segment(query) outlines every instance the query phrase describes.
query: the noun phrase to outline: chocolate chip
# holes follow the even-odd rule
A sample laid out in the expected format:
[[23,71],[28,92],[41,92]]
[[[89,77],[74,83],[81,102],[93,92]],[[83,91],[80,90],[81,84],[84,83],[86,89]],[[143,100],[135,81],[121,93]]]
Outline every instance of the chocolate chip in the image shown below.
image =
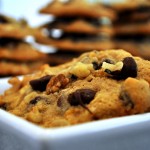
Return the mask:
[[47,75],[38,79],[32,80],[29,82],[33,90],[41,91],[41,92],[46,90],[46,87],[49,81],[53,75]]
[[128,77],[136,77],[137,75],[137,65],[135,61],[132,57],[126,57],[125,59],[124,57],[123,63],[123,67],[121,71],[121,75],[122,79],[126,79]]
[[39,96],[36,97],[30,101],[30,104],[36,105],[34,104],[38,103],[38,100],[39,102],[42,98]]
[[36,97],[29,102],[31,105],[35,105],[36,104],[40,101],[42,100],[43,101],[47,104],[50,104],[50,102],[47,97],[42,96],[38,96]]
[[99,70],[100,68],[100,64],[99,66],[98,62],[92,62],[94,70]]
[[6,110],[7,109],[6,104],[2,104],[1,106],[0,104],[0,109]]
[[134,108],[134,104],[128,93],[125,91],[121,91],[119,98],[121,99],[124,105],[130,107],[132,110]]
[[92,101],[96,93],[97,92],[90,89],[79,89],[69,95],[68,97],[68,101],[70,104],[70,105],[74,106],[88,104]]
[[132,57],[127,57],[123,59],[123,66],[121,70],[112,71],[108,69],[105,70],[105,72],[106,72],[112,76],[112,78],[120,80],[125,79],[129,77],[136,77],[137,75],[137,65],[135,61]]
[[72,80],[77,80],[78,77],[72,74],[71,77]]

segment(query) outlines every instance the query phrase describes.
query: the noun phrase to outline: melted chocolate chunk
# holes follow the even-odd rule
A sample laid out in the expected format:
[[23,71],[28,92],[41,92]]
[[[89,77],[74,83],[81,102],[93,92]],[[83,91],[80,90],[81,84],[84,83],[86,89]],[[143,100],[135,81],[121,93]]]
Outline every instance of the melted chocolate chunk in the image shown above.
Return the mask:
[[48,83],[52,76],[53,75],[47,75],[38,79],[32,80],[29,82],[33,90],[40,91],[41,91],[41,92],[46,90],[46,87]]
[[95,97],[96,91],[94,91],[90,89],[80,89],[78,90],[77,90],[69,95],[68,98],[68,102],[71,103],[69,104],[73,106],[82,105],[83,106],[85,104],[89,104],[93,99]]
[[120,70],[114,71],[110,71],[112,70],[106,69],[105,72],[106,72],[111,75],[112,75],[112,78],[120,80],[125,79],[129,77],[136,77],[137,75],[137,65],[135,61],[132,57],[126,57],[125,59],[124,57],[123,64],[123,68],[119,71]]
[[137,77],[137,65],[135,61],[132,57],[126,57],[125,59],[124,57],[123,63],[123,67],[121,71],[120,77],[123,79],[125,79],[129,77]]

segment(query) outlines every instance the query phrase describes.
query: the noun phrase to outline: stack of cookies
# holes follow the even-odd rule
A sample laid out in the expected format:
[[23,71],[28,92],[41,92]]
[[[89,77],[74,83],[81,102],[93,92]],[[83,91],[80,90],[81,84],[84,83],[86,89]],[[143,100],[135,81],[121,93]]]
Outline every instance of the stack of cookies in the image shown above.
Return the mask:
[[16,20],[9,17],[3,16],[5,15],[0,15],[0,76],[7,76],[11,75],[13,76],[18,75],[31,73],[39,68],[44,62],[47,56],[44,54],[36,50],[33,46],[26,42],[25,43],[25,38],[30,35],[34,34],[35,31],[29,27],[25,21],[16,21]]
[[95,49],[100,50],[109,49],[114,47],[114,43],[110,39],[111,35],[113,34],[113,30],[110,23],[112,20],[116,19],[116,14],[112,9],[104,7],[98,3],[93,3],[89,1],[85,0],[54,0],[45,7],[40,10],[40,13],[44,14],[53,15],[54,19],[45,24],[40,27],[41,33],[36,35],[37,42],[44,44],[50,45],[56,48],[56,52],[50,55],[52,62],[51,64],[55,65],[61,63],[63,63],[77,56],[83,52],[89,51]]
[[110,6],[111,8],[115,9],[118,15],[118,19],[114,21],[114,34],[116,46],[116,48],[121,48],[125,49],[134,55],[140,56],[146,58],[146,59],[150,59],[150,1],[148,0],[125,0],[124,3],[115,3]]

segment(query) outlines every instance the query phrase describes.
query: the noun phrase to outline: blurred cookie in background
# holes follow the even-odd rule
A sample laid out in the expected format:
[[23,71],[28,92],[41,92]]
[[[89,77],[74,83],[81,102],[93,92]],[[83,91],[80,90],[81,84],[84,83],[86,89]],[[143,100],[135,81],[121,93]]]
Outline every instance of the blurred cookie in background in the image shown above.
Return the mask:
[[120,12],[124,11],[125,10],[129,10],[142,9],[140,8],[144,9],[148,9],[146,8],[150,7],[150,1],[148,0],[131,0],[133,1],[129,0],[106,0],[108,1],[104,0],[99,0],[99,2],[104,4],[104,2],[107,6],[112,8]]
[[131,0],[133,1],[127,0],[119,1],[113,0],[115,1],[109,1],[109,3],[108,3],[105,1],[101,0],[99,1],[104,3],[103,4],[105,3],[105,6],[109,8],[111,8],[116,11],[117,17],[117,19],[113,21],[112,21],[114,32],[113,38],[112,39],[116,45],[115,48],[120,48],[125,49],[131,53],[133,55],[142,57],[146,59],[150,59],[150,11],[150,1],[148,0]]
[[[105,7],[102,5],[96,2],[92,2],[85,0],[80,1],[81,0],[55,0],[51,2],[46,6],[40,10],[40,13],[43,14],[50,15],[54,16],[53,20],[47,21],[48,22],[38,27],[40,33],[36,32],[35,38],[37,42],[55,47],[57,51],[55,56],[58,56],[58,59],[62,58],[57,55],[60,51],[64,56],[64,58],[68,58],[68,55],[65,53],[69,54],[69,57],[72,56],[72,58],[72,59],[82,53],[88,51],[95,49],[99,50],[110,49],[114,47],[114,42],[110,41],[110,37],[112,37],[114,33],[111,23],[111,20],[115,20],[116,16],[115,11],[114,11],[110,8]],[[61,60],[58,62],[62,62]],[[72,53],[74,54],[70,55]]]
[[51,14],[57,17],[71,17],[75,16],[82,17],[80,16],[84,17],[99,18],[105,16],[113,20],[116,18],[116,15],[112,9],[106,8],[99,4],[95,2],[91,2],[86,0],[52,0],[54,1],[49,1],[51,2],[40,10],[40,13],[45,14]]
[[30,44],[31,43],[26,42],[26,37],[34,35],[35,29],[32,29],[24,20],[18,21],[10,17],[1,14],[0,17],[0,65],[1,67],[0,76],[20,75],[25,74],[32,73],[38,69],[45,63],[48,59],[47,55],[39,51]]
[[106,49],[114,47],[114,44],[109,39],[105,38],[100,35],[93,35],[72,33],[66,33],[62,32],[59,36],[53,35],[53,33],[51,33],[46,37],[47,36],[39,37],[36,40],[41,43],[51,45],[59,49],[59,51],[66,51],[81,52],[90,51],[91,49],[95,49],[99,50]]
[[[110,20],[105,17],[104,17],[97,19],[93,18],[75,17],[56,17],[58,18],[54,18],[54,20],[47,23],[41,26],[41,30],[42,28],[46,28],[48,31],[54,29],[59,29],[65,32],[70,33],[77,33],[94,34],[108,34],[110,37],[113,33],[113,27],[112,29]],[[107,24],[106,22],[107,20]]]

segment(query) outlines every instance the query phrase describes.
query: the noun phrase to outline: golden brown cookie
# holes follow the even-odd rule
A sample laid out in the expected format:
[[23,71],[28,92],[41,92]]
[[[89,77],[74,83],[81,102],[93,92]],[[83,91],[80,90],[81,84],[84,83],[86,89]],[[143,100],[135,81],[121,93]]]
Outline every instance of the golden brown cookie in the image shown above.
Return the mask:
[[[48,30],[53,29],[60,29],[64,31],[65,32],[74,33],[78,33],[95,34],[108,34],[110,37],[114,32],[112,27],[107,25],[102,25],[99,21],[98,23],[98,19],[86,19],[89,21],[87,21],[83,19],[76,19],[69,21],[64,21],[63,19],[59,19],[59,21],[57,21],[57,20],[51,23],[47,23],[47,24],[42,26],[42,28],[47,28]],[[68,19],[66,18],[65,18],[66,20]]]
[[134,57],[129,53],[122,50],[108,50],[104,51],[93,51],[83,54],[79,57],[68,63],[57,67],[50,67],[46,65],[40,71],[33,75],[27,76],[20,80],[16,78],[9,79],[9,83],[13,86],[5,92],[4,95],[0,95],[0,106],[7,111],[43,127],[56,127],[65,126],[83,123],[92,121],[124,116],[131,115],[135,115],[148,112],[150,107],[150,76],[149,78],[150,70],[150,62],[142,59],[138,57]]
[[60,50],[65,51],[63,50],[69,51],[82,52],[89,51],[93,49],[101,50],[102,49],[109,49],[114,47],[114,43],[110,41],[110,40],[106,38],[106,39],[101,36],[82,34],[78,34],[64,33],[66,34],[62,34],[62,36],[57,38],[53,37],[50,35],[51,37],[47,36],[49,35],[40,34],[36,35],[36,41],[40,43],[53,46],[59,49]]
[[123,24],[130,23],[139,23],[148,22],[150,17],[150,8],[145,9],[143,8],[144,9],[131,10],[133,11],[129,10],[128,10],[121,12],[118,13],[118,19],[114,22],[117,24],[121,24],[125,23]]
[[10,76],[23,75],[33,73],[40,69],[40,68],[44,63],[39,61],[35,62],[29,62],[31,63],[23,62],[25,63],[9,61],[5,60],[1,60],[0,63],[0,75],[1,77],[6,76]]
[[[116,2],[113,3],[113,1],[107,4],[112,8],[113,8],[118,11],[130,10],[128,9],[132,10],[135,9],[146,8],[150,7],[150,1],[148,0],[131,0],[133,1],[129,0],[122,0],[119,2],[120,1]],[[104,0],[100,0],[102,1]]]
[[47,58],[46,54],[43,53],[34,48],[33,46],[25,42],[24,42],[21,40],[9,38],[0,38],[0,59],[6,59],[18,61],[22,62],[23,61],[32,61],[32,62],[37,60],[41,60],[45,61],[46,57]]
[[146,42],[147,41],[143,42],[145,41],[141,42],[137,42],[132,40],[130,41],[115,41],[116,45],[117,50],[118,49],[120,48],[127,49],[125,50],[131,53],[131,54],[135,56],[139,56],[144,58],[150,60],[150,45],[148,41]]
[[149,22],[145,22],[139,23],[135,24],[137,23],[128,24],[116,25],[114,27],[114,34],[119,35],[128,35],[126,34],[130,35],[134,35],[132,34],[139,35],[150,35],[150,20]]
[[96,18],[101,17],[107,17],[113,20],[116,18],[116,14],[115,13],[112,9],[103,7],[103,6],[98,3],[89,3],[85,0],[69,0],[66,2],[64,2],[60,0],[54,0],[46,6],[40,10],[40,14],[41,13],[51,14],[58,17],[70,16],[80,16]]
[[68,52],[65,50],[64,50],[60,49],[62,50],[58,50],[54,53],[52,53],[48,54],[48,62],[51,66],[55,66],[58,65],[63,64],[70,61],[75,58],[79,56],[81,53],[77,53],[73,52],[75,50],[70,50],[70,52]]
[[34,34],[35,31],[36,33],[35,29],[33,29],[30,27],[25,23],[23,22],[25,21],[17,21],[14,19],[13,18],[2,15],[0,15],[0,37],[9,37],[21,39]]

